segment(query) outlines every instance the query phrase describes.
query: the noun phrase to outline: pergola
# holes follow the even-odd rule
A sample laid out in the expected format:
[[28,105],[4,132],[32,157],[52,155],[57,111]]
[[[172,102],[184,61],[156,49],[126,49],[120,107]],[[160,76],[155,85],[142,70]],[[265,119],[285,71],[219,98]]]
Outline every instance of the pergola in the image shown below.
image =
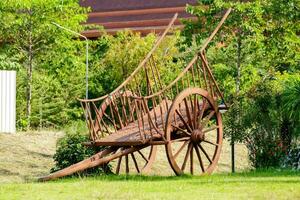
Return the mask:
[[[130,29],[136,32],[140,32],[143,36],[151,32],[159,33],[164,30],[175,13],[179,13],[179,18],[194,19],[196,18],[185,12],[186,4],[196,5],[197,0],[127,0],[102,0],[98,1],[92,0],[81,0],[80,4],[85,7],[91,7],[91,11],[88,16],[87,25],[102,25],[108,34],[113,34],[123,29]],[[102,33],[98,30],[90,30],[82,32],[84,33],[82,34],[91,39],[96,38]],[[175,28],[182,28],[183,26],[178,18],[175,22]]]

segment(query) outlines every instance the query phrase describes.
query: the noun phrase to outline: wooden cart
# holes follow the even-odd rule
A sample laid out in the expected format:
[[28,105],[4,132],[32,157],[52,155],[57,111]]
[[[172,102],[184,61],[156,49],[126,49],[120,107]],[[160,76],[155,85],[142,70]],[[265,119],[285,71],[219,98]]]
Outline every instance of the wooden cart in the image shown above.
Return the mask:
[[215,169],[220,155],[223,135],[223,130],[220,109],[227,109],[223,96],[212,73],[205,55],[206,47],[216,34],[230,13],[230,8],[225,14],[216,28],[206,41],[201,49],[174,80],[167,85],[163,84],[161,75],[156,63],[154,52],[169,31],[177,17],[176,14],[165,31],[157,41],[152,49],[145,58],[125,81],[111,93],[96,99],[86,99],[80,100],[85,114],[91,141],[85,145],[106,146],[104,150],[85,160],[39,179],[44,181],[61,177],[80,171],[108,163],[112,163],[116,174],[133,172],[138,173],[147,173],[151,168],[157,152],[157,145],[164,145],[169,163],[176,175],[187,173],[196,174],[209,174]]

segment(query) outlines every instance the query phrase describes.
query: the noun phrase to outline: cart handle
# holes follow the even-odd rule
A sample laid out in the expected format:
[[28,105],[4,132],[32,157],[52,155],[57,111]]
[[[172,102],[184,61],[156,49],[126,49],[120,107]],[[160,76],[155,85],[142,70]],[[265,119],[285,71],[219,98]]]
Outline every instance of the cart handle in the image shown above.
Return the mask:
[[114,90],[110,93],[100,97],[92,99],[82,99],[78,98],[76,99],[82,102],[89,102],[102,100],[113,94],[117,92],[129,82],[134,76],[145,64],[150,58],[153,53],[156,49],[167,34],[176,20],[178,16],[178,13],[176,13],[161,36],[156,42],[152,49],[148,53],[144,59],[138,66],[125,81]]
[[184,70],[179,74],[175,80],[170,83],[170,84],[159,91],[151,95],[142,97],[132,97],[138,99],[144,99],[142,98],[149,99],[155,97],[161,94],[165,91],[169,89],[181,79],[184,75],[193,65],[197,60],[198,58],[198,56],[203,54],[210,41],[214,38],[216,34],[225,21],[232,10],[232,8],[229,8],[226,12],[217,26],[209,37],[205,42],[202,47],[199,53],[199,55],[198,54],[192,59]]
[[212,33],[207,39],[203,45],[200,51],[200,53],[204,53],[203,52],[206,48],[210,42],[215,36],[216,34],[219,30],[225,21],[228,17],[230,13],[232,10],[232,8],[230,8],[226,11],[225,15],[224,15],[219,23]]

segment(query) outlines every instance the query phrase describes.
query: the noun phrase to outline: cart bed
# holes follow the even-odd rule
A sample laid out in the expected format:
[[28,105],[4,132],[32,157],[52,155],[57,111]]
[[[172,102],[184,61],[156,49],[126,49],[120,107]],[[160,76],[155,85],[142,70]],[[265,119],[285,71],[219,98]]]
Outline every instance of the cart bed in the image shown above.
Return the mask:
[[[160,112],[160,106],[156,106],[155,108],[150,111],[150,116],[154,124],[156,120],[157,130],[149,126],[148,121],[148,116],[146,115],[143,116],[144,122],[144,131],[142,126],[140,128],[142,133],[143,131],[145,137],[144,141],[142,140],[138,124],[138,120],[131,123],[119,130],[114,133],[94,141],[92,145],[101,146],[130,146],[141,145],[149,142],[151,140],[156,141],[162,139],[162,135],[164,135],[163,124],[160,116],[157,116],[157,120],[154,119],[154,110],[156,113]],[[165,101],[163,101],[163,107],[162,105],[163,113],[163,121],[165,124],[167,117],[167,110]],[[182,105],[180,111],[184,120],[186,121],[188,120],[186,112],[186,109],[184,105]],[[178,115],[175,120],[179,127],[183,125]],[[172,102],[168,100],[168,108],[170,108]],[[202,106],[202,102],[199,102],[199,106]],[[159,135],[158,130],[160,133]]]

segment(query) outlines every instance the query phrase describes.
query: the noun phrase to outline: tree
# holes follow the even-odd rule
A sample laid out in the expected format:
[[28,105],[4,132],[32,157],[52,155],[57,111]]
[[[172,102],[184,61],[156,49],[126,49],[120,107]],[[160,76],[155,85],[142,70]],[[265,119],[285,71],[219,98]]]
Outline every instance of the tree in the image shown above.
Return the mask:
[[[300,133],[300,75],[298,74],[299,75],[290,76],[287,78],[283,84],[284,85],[282,93],[281,92],[282,109],[286,119],[291,126],[292,129],[294,129],[294,130],[290,130],[290,132],[293,132],[296,137],[299,137]],[[286,144],[289,145],[291,144]]]
[[[153,46],[155,41],[158,38],[153,34],[149,34],[143,38],[139,33],[135,33],[131,31],[126,30],[124,31],[118,32],[116,36],[103,35],[98,41],[100,49],[105,49],[103,56],[99,62],[95,62],[91,71],[91,77],[90,79],[92,83],[91,88],[91,97],[97,97],[111,92],[123,82],[136,68]],[[157,67],[164,76],[161,77],[163,83],[167,84],[174,79],[181,69],[178,64],[172,59],[178,56],[178,49],[175,45],[180,34],[176,33],[171,36],[167,36],[154,53],[153,55],[156,62]],[[140,72],[139,76],[143,76]]]
[[[220,33],[208,50],[207,56],[211,61],[214,73],[221,86],[223,86],[227,100],[233,104],[232,108],[225,117],[225,131],[227,135],[232,136],[232,140],[237,140],[245,142],[254,156],[254,160],[260,156],[255,148],[262,147],[261,152],[267,153],[260,155],[269,156],[267,152],[271,152],[271,148],[277,145],[276,142],[284,139],[280,135],[288,135],[292,133],[282,131],[292,129],[283,129],[286,125],[291,126],[290,122],[287,123],[283,110],[282,102],[278,101],[282,90],[275,86],[278,85],[275,80],[279,78],[280,74],[287,73],[299,73],[299,60],[297,51],[299,51],[299,43],[297,19],[299,19],[299,5],[296,0],[282,1],[268,1],[264,0],[244,1],[204,0],[199,0],[199,5],[195,6],[188,6],[187,11],[199,18],[197,23],[186,21],[186,25],[183,33],[185,46],[189,46],[194,43],[197,46],[201,45],[202,41],[206,38],[218,19],[227,8],[232,7],[233,11],[226,22]],[[263,147],[264,143],[259,143],[259,138],[266,138],[265,142],[272,145]],[[278,157],[275,156],[276,162],[270,161],[265,166],[278,164]],[[261,165],[254,163],[255,167]]]
[[86,20],[86,15],[87,9],[80,7],[77,1],[73,0],[69,0],[64,2],[57,0],[27,0],[23,1],[17,0],[5,0],[0,2],[0,41],[11,44],[15,52],[19,54],[19,61],[26,70],[26,77],[25,81],[26,85],[26,106],[27,128],[29,128],[30,124],[32,109],[33,72],[39,70],[40,65],[39,61],[43,60],[43,56],[45,56],[45,52],[50,50],[54,45],[59,45],[58,41],[70,40],[72,38],[59,30],[50,23],[52,22],[56,22],[75,30],[79,31],[81,28],[80,23]]
[[186,21],[186,27],[182,34],[185,38],[184,42],[190,44],[194,43],[198,46],[207,38],[220,19],[224,11],[230,7],[234,8],[231,13],[212,44],[207,53],[210,60],[214,68],[213,70],[217,79],[223,87],[223,91],[226,91],[225,95],[232,106],[231,110],[229,111],[225,120],[225,134],[230,137],[232,150],[232,170],[234,173],[234,142],[238,140],[243,140],[243,132],[245,129],[242,123],[242,118],[244,114],[243,109],[245,105],[243,96],[253,82],[258,81],[257,70],[250,69],[258,59],[251,59],[251,51],[256,50],[256,57],[261,57],[259,49],[261,43],[259,39],[261,36],[261,30],[253,27],[259,27],[262,22],[262,12],[259,3],[255,1],[245,3],[233,1],[211,0],[200,0],[198,6],[188,6],[187,11],[199,18],[197,23]]

